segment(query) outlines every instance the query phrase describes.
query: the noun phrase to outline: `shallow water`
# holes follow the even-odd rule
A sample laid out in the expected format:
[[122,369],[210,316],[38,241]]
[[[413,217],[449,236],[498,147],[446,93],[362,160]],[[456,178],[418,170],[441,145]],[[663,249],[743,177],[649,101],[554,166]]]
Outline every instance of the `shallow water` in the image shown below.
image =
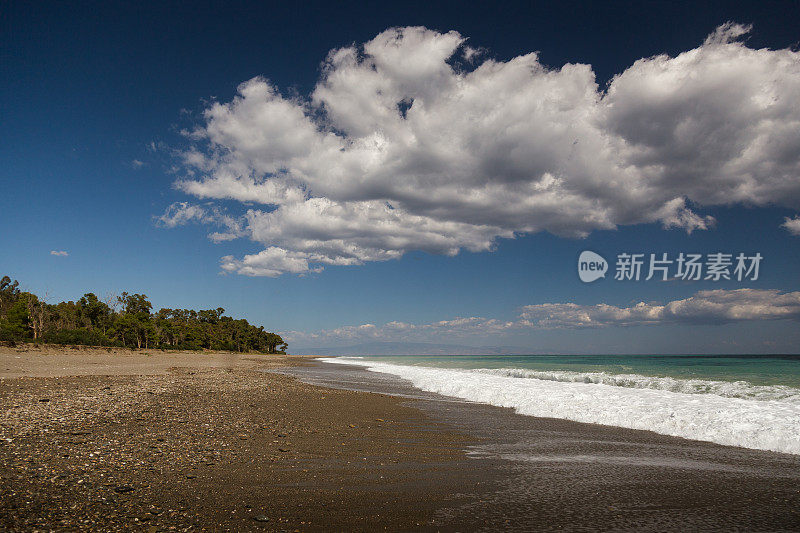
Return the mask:
[[675,379],[735,382],[745,381],[753,385],[772,386],[786,386],[800,389],[800,355],[525,355],[503,356],[375,356],[361,358],[380,362],[441,368],[484,369],[508,368],[541,371],[555,371],[579,373],[633,374],[651,377],[670,377]]

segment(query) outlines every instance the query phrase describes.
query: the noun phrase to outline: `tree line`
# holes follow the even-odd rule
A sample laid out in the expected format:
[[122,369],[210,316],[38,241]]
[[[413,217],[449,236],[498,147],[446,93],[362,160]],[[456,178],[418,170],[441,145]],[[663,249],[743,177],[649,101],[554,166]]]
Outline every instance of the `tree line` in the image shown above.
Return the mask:
[[130,294],[126,292],[100,299],[93,293],[86,293],[79,300],[50,304],[31,292],[20,291],[18,282],[5,275],[0,281],[0,341],[105,346],[152,349],[220,350],[242,352],[284,353],[288,345],[280,336],[248,323],[245,319],[236,319],[224,315],[224,309],[196,310],[162,308],[153,314],[151,303],[144,294]]

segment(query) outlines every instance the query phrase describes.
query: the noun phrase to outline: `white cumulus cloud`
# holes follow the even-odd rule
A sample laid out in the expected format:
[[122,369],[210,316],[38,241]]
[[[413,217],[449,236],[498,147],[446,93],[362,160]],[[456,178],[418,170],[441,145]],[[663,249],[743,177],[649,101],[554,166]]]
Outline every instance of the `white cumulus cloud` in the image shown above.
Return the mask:
[[[750,28],[730,23],[719,27],[698,47],[673,57],[662,55],[639,59],[601,90],[590,65],[568,63],[559,68],[546,68],[534,52],[505,60],[481,59],[458,32],[443,33],[420,27],[390,28],[367,43],[331,50],[324,62],[320,79],[308,98],[284,96],[269,80],[259,77],[243,83],[232,101],[214,103],[205,110],[203,122],[187,135],[193,145],[182,153],[183,176],[175,187],[203,201],[235,200],[248,208],[225,237],[245,236],[265,247],[261,253],[222,260],[224,271],[267,276],[314,271],[326,265],[352,265],[398,258],[411,249],[454,255],[460,250],[489,251],[498,238],[542,231],[575,238],[622,225],[654,223],[691,232],[711,228],[715,219],[696,211],[704,206],[735,205],[800,207],[800,52],[750,48],[738,40]],[[219,224],[218,217],[194,214],[189,203],[170,207],[163,222],[168,226],[192,221]]]
[[574,328],[641,325],[673,323],[696,324],[721,324],[747,320],[800,319],[800,292],[782,293],[778,290],[748,289],[701,291],[686,299],[672,301],[662,305],[642,302],[630,307],[618,307],[606,304],[582,305],[572,303],[528,305],[522,308],[521,319],[532,327],[543,328]]
[[50,255],[56,256],[60,256],[65,257],[69,255],[67,251],[59,250],[51,250],[50,253]]

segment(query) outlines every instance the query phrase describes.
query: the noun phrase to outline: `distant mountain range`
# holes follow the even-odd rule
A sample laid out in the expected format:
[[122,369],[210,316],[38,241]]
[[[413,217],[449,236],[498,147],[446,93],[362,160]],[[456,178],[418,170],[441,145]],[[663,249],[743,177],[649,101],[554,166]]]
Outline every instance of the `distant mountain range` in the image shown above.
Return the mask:
[[532,350],[520,347],[508,346],[476,346],[449,344],[394,342],[373,342],[340,347],[296,348],[291,350],[292,353],[335,356],[396,355],[524,355],[536,353]]

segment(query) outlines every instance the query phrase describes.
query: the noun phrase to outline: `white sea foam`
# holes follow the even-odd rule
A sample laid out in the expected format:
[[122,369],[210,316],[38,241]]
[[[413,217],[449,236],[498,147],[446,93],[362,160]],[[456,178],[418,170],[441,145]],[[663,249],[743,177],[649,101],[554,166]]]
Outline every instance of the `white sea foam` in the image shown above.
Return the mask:
[[372,371],[391,374],[409,380],[414,386],[423,390],[472,401],[510,408],[523,415],[557,418],[652,431],[663,434],[748,448],[800,454],[800,391],[787,387],[758,387],[745,382],[730,382],[647,377],[634,374],[618,375],[601,373],[547,372],[519,369],[448,369],[386,363],[358,358],[324,358],[327,362],[363,366]]
[[483,373],[519,378],[527,378],[552,381],[601,384],[621,387],[662,390],[690,394],[713,394],[724,397],[748,399],[764,401],[774,400],[792,403],[800,405],[800,389],[781,385],[758,386],[745,381],[723,381],[696,379],[678,379],[670,377],[659,377],[634,374],[614,374],[603,372],[546,371],[512,368],[502,368],[498,369],[476,369],[472,371]]

